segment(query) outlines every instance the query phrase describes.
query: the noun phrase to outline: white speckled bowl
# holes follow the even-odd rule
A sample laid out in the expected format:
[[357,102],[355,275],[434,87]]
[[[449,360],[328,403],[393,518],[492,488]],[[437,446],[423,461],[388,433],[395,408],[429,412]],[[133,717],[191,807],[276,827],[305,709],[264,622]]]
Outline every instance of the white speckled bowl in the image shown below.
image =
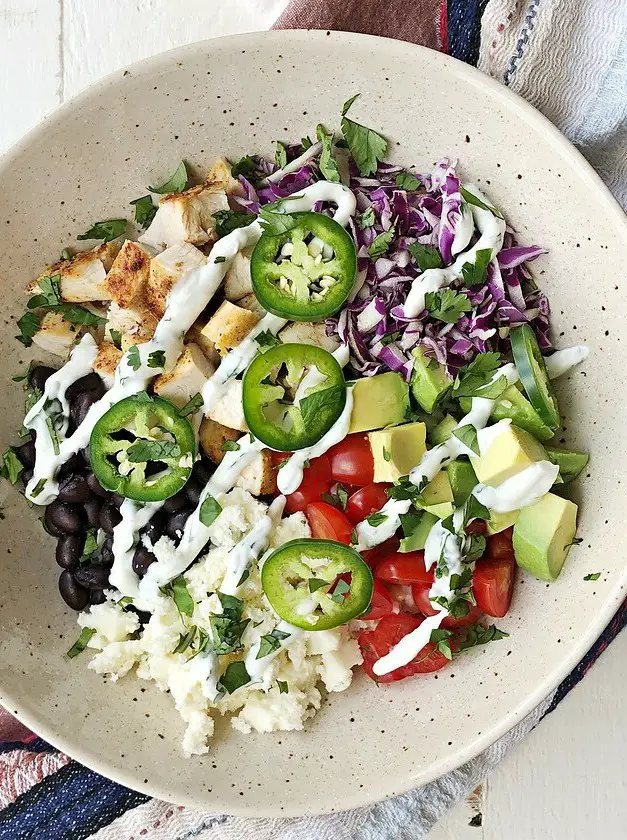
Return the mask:
[[[4,157],[0,165],[0,264],[4,310],[0,342],[5,372],[0,383],[3,449],[22,422],[22,392],[10,379],[31,355],[12,339],[24,302],[21,291],[28,280],[96,219],[129,214],[128,203],[183,156],[201,171],[220,153],[235,157],[311,132],[318,121],[337,127],[341,105],[352,93],[363,92],[354,116],[388,134],[394,160],[426,168],[444,154],[460,158],[462,169],[503,208],[524,242],[547,245],[551,253],[535,264],[553,303],[554,332],[562,346],[584,340],[594,350],[586,366],[558,383],[568,443],[591,450],[590,470],[572,491],[581,505],[581,546],[574,548],[561,579],[549,586],[521,574],[510,616],[497,623],[512,634],[508,639],[463,657],[441,673],[381,688],[360,676],[348,692],[330,697],[304,732],[244,736],[223,725],[208,756],[186,761],[179,749],[182,725],[169,697],[132,677],[112,685],[86,669],[86,658],[69,661],[63,655],[77,634],[75,618],[58,597],[54,545],[17,492],[8,490],[2,523],[2,585],[0,589],[0,701],[39,734],[86,765],[133,788],[174,802],[249,815],[308,815],[362,805],[424,783],[470,759],[514,725],[563,678],[594,641],[624,597],[626,579],[624,540],[627,433],[622,412],[627,386],[625,358],[627,306],[620,268],[627,263],[627,230],[620,209],[585,161],[551,124],[528,105],[479,72],[445,56],[401,42],[340,33],[274,32],[219,39],[176,50],[109,77],[60,109]],[[598,582],[583,582],[585,573],[603,571]]]

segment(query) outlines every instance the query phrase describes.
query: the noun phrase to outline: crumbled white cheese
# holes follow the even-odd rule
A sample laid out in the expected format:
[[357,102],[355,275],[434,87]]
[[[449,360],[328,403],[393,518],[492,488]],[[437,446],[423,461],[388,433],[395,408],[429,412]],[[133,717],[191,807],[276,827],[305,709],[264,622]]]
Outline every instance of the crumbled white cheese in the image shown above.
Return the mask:
[[87,627],[97,630],[89,641],[88,646],[102,650],[108,643],[124,641],[139,629],[139,620],[135,613],[125,611],[115,603],[105,602],[105,603],[91,606],[89,612],[80,613],[77,619],[79,626],[83,628]]

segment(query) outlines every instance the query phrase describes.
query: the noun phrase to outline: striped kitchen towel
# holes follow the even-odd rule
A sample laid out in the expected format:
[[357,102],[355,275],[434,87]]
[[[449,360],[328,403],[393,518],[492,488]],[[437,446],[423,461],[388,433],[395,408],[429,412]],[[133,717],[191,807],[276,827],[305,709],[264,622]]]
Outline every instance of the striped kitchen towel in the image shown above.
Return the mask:
[[[424,44],[471,63],[527,98],[575,142],[600,173],[624,207],[627,203],[627,20],[626,0],[442,0],[291,0],[275,27],[338,29],[384,35]],[[423,788],[368,808],[316,818],[284,820],[243,819],[171,805],[129,790],[90,771],[55,750],[0,709],[0,840],[182,840],[193,837],[217,840],[393,840],[423,837],[448,808],[469,792],[500,762],[512,744],[524,737],[573,688],[627,622],[627,607],[625,603],[597,642],[573,672],[528,718],[473,761]]]

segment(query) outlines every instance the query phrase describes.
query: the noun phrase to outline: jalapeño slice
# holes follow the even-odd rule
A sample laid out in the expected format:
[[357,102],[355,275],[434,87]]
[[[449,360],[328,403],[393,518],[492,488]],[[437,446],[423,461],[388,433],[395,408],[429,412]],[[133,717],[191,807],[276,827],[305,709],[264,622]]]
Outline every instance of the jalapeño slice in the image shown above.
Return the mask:
[[243,410],[248,427],[254,436],[273,449],[292,452],[315,444],[336,421],[344,409],[346,398],[346,386],[342,369],[334,357],[326,351],[316,346],[286,343],[278,345],[257,356],[246,371],[243,380]]
[[278,235],[263,233],[251,256],[251,275],[254,292],[261,305],[272,314],[292,320],[309,321],[322,320],[338,311],[348,299],[356,278],[357,262],[355,245],[352,238],[338,222],[320,213],[309,212],[292,214],[297,220],[296,226]]
[[264,592],[273,609],[283,619],[296,626],[310,631],[327,630],[345,623],[362,614],[369,608],[373,590],[373,577],[370,569],[354,548],[329,540],[297,539],[286,543],[273,552],[263,565],[261,579]]
[[96,422],[90,438],[90,458],[93,471],[100,484],[106,489],[133,500],[149,502],[165,500],[179,491],[189,479],[196,456],[196,443],[193,428],[187,419],[181,416],[177,408],[167,400],[142,392],[117,402]]
[[561,423],[558,405],[539,346],[532,328],[525,324],[511,330],[510,337],[514,362],[522,384],[533,407],[544,423],[553,429],[557,429]]

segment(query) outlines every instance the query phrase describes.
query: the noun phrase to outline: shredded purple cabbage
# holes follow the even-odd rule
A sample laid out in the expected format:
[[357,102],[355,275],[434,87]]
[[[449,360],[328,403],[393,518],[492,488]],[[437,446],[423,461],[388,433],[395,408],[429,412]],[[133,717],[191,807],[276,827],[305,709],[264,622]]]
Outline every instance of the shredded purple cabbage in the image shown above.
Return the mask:
[[[419,344],[453,375],[479,353],[491,350],[509,353],[509,326],[527,322],[534,328],[541,350],[550,350],[548,298],[535,285],[526,264],[546,252],[539,246],[519,246],[513,230],[507,229],[503,249],[489,266],[485,285],[466,290],[473,309],[453,324],[436,320],[425,311],[416,318],[405,317],[403,305],[413,280],[421,273],[407,246],[417,242],[438,247],[445,265],[453,263],[452,249],[456,228],[462,213],[460,182],[453,163],[443,158],[430,173],[418,177],[421,183],[419,190],[408,192],[395,184],[402,167],[381,163],[375,176],[363,178],[350,160],[350,186],[356,196],[358,216],[371,207],[374,212],[374,226],[361,228],[358,221],[351,220],[350,229],[356,243],[358,259],[358,290],[353,299],[339,314],[327,320],[327,331],[350,345],[352,367],[363,375],[369,376],[385,370],[399,371],[409,381],[412,368],[412,350]],[[317,162],[314,158],[297,171],[286,175],[276,183],[255,188],[251,182],[239,176],[246,196],[237,202],[249,212],[257,213],[260,206],[294,194],[321,178]],[[368,249],[377,235],[392,228],[396,231],[386,254],[375,259],[369,256]],[[268,176],[277,170],[276,165],[262,158],[254,158],[260,172]],[[290,161],[302,152],[302,146],[287,149]],[[462,280],[450,284],[457,289],[464,289]]]

